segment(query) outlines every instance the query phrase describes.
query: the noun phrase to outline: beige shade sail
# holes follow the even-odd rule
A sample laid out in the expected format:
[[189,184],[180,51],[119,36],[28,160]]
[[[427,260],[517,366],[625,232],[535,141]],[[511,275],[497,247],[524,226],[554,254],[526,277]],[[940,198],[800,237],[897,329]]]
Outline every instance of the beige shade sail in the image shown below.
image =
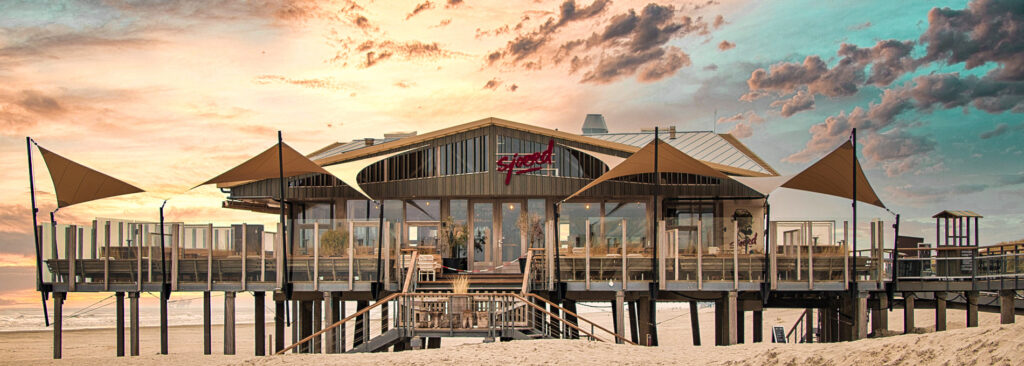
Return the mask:
[[854,164],[856,164],[857,200],[861,202],[885,208],[883,204],[868,181],[859,162],[855,160],[852,142],[848,141],[832,152],[794,176],[766,177],[734,177],[737,181],[763,194],[768,194],[780,187],[825,194],[844,198],[853,199]]
[[144,192],[143,190],[132,185],[58,155],[40,146],[39,149],[44,159],[53,182],[59,208],[99,199],[134,193]]
[[358,184],[357,176],[365,168],[377,162],[396,155],[419,149],[419,147],[395,152],[357,160],[349,161],[342,163],[324,167],[328,172],[336,177],[344,183],[372,201],[373,199]]
[[596,152],[585,149],[573,147],[565,145],[559,145],[566,148],[574,150],[591,156],[598,159],[608,166],[609,170],[617,166],[627,158],[601,153]]
[[[196,186],[197,187],[208,184],[237,184],[245,182],[277,178],[282,176],[279,161],[278,145],[276,144],[260,154],[229,170],[203,183]],[[281,159],[283,167],[283,177],[289,177],[315,173],[330,174],[318,165],[282,141],[281,145]]]
[[632,175],[650,173],[654,173],[655,149],[656,143],[658,150],[658,160],[657,167],[659,172],[668,173],[679,173],[692,174],[723,179],[730,179],[726,175],[691,157],[659,139],[654,139],[653,141],[614,167],[562,201],[564,202],[601,183],[616,178]]

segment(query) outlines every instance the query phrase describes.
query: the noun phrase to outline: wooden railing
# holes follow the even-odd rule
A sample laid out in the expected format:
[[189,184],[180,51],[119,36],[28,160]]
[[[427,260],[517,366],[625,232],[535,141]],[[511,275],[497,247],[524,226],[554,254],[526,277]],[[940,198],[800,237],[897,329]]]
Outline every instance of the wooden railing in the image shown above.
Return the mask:
[[[571,328],[588,335],[599,341],[606,341],[594,335],[597,330],[603,331],[613,338],[626,344],[637,345],[637,344],[609,330],[586,319],[581,317],[577,314],[535,294],[526,294],[525,298],[521,297],[523,301],[527,302],[532,306],[543,311],[562,323],[566,324]],[[577,323],[581,322],[588,324],[590,328],[590,332],[586,332],[577,325],[567,321],[545,310],[527,299],[532,299],[537,300],[559,310],[564,313],[577,319]]]

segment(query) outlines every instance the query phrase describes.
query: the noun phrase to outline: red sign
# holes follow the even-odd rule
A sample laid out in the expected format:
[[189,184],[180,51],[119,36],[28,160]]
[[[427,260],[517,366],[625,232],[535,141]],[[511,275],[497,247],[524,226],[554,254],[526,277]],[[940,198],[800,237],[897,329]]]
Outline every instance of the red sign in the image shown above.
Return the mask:
[[505,185],[509,185],[513,174],[517,175],[537,171],[543,168],[545,164],[550,165],[554,163],[552,159],[553,153],[554,141],[550,139],[546,150],[521,156],[517,153],[512,156],[503,156],[496,162],[498,171],[506,173],[505,181]]

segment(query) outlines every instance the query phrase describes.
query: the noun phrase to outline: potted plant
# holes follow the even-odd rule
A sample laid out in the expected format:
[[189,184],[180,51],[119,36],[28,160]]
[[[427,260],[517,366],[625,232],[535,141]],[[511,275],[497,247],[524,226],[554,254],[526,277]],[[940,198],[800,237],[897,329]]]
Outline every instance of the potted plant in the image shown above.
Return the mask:
[[441,222],[441,240],[439,246],[441,253],[444,266],[444,273],[454,273],[454,269],[465,270],[467,267],[466,247],[468,240],[468,228],[466,223],[462,222],[455,222],[454,218],[450,216]]
[[348,232],[339,229],[325,231],[320,237],[320,255],[323,257],[343,257],[347,255],[348,239]]

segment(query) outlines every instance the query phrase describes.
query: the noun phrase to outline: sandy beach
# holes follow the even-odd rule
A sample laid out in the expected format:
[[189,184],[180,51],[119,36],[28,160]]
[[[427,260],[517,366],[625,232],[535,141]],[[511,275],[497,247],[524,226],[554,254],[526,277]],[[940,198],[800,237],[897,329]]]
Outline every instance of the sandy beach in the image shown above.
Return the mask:
[[[947,310],[949,332],[930,333],[934,326],[934,310],[918,309],[915,313],[920,334],[904,335],[827,345],[751,343],[750,312],[746,320],[746,344],[727,347],[713,347],[713,308],[702,308],[699,312],[703,346],[692,347],[689,316],[684,304],[658,313],[661,347],[653,348],[603,344],[597,342],[553,340],[482,344],[480,339],[466,338],[444,339],[441,349],[392,353],[344,355],[287,355],[282,357],[254,358],[253,324],[237,325],[236,356],[223,356],[223,327],[213,325],[213,356],[202,355],[202,326],[179,326],[170,328],[170,355],[159,355],[159,328],[141,327],[140,357],[115,357],[114,329],[67,330],[64,334],[64,359],[51,360],[52,331],[0,332],[0,364],[68,364],[83,365],[193,363],[208,365],[233,364],[302,364],[315,363],[360,364],[544,364],[561,363],[588,364],[768,364],[847,364],[858,363],[905,364],[914,363],[941,364],[948,361],[954,364],[1010,364],[1009,360],[1024,358],[1024,316],[1018,316],[1017,325],[999,326],[999,314],[979,313],[980,328],[965,329],[965,313],[961,310]],[[771,309],[764,312],[764,334],[767,340],[769,326],[780,325],[789,328],[802,313],[801,309]],[[889,312],[889,329],[894,333],[902,333],[902,309]],[[594,311],[583,316],[610,327],[611,317],[609,312]],[[268,332],[272,330],[272,323],[267,323]]]

